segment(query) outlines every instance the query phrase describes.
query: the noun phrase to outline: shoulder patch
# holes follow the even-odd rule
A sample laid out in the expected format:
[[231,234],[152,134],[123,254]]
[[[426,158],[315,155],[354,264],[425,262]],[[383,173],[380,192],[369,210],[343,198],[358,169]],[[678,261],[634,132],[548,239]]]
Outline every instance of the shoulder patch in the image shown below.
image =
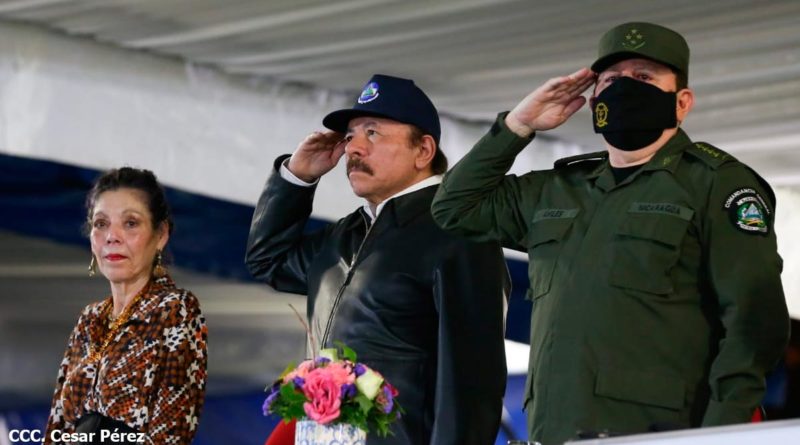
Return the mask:
[[588,161],[603,161],[607,159],[608,153],[605,151],[598,152],[588,153],[563,158],[555,161],[554,166],[556,169],[565,167],[576,163]]
[[728,212],[731,222],[736,228],[746,233],[753,234],[767,235],[769,231],[769,224],[771,212],[767,203],[755,189],[748,187],[742,187],[731,192],[723,204],[723,208]]
[[736,158],[724,151],[704,142],[695,142],[686,149],[686,152],[692,155],[706,164],[715,169],[723,164],[736,161]]

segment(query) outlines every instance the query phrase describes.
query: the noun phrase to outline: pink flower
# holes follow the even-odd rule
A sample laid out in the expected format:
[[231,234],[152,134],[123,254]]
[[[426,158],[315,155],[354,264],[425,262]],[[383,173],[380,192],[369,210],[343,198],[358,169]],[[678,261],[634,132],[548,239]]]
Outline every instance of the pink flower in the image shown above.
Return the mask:
[[320,424],[326,424],[338,418],[340,414],[340,410],[341,402],[340,398],[341,392],[341,385],[337,383],[327,367],[315,369],[307,374],[303,388],[303,392],[310,401],[303,404],[306,415],[311,419]]
[[296,369],[290,372],[283,378],[283,382],[287,383],[291,381],[297,377],[305,378],[309,372],[313,370],[315,366],[313,360],[307,360],[298,365]]
[[356,377],[351,366],[344,362],[332,362],[324,369],[330,373],[334,381],[340,386],[347,384],[354,384]]

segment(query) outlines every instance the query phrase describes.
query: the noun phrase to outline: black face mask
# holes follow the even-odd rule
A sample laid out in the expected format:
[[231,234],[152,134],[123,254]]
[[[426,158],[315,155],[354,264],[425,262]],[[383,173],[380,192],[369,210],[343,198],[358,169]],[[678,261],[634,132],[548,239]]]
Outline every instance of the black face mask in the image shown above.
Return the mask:
[[610,145],[624,151],[635,151],[653,143],[662,135],[664,129],[677,127],[676,104],[676,93],[663,91],[656,86],[627,77],[622,77],[611,84],[592,100],[592,107],[594,131],[601,134]]

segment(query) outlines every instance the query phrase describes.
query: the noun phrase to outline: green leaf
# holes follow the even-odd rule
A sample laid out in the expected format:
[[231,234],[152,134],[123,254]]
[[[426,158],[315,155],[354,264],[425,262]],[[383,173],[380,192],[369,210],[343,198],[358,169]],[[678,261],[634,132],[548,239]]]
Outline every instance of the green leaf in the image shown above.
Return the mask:
[[374,433],[375,434],[380,437],[384,437],[395,434],[390,429],[390,425],[396,420],[396,413],[394,412],[387,414],[381,410],[376,408],[370,412],[369,423]]
[[386,437],[389,433],[389,424],[390,423],[385,420],[381,419],[376,422],[376,434],[380,437]]
[[347,346],[341,341],[335,341],[334,344],[339,347],[342,351],[342,355],[345,359],[355,363],[357,362],[357,355],[355,351]]
[[363,394],[358,394],[354,399],[361,411],[366,415],[368,414],[370,410],[373,406],[372,402]]
[[358,406],[354,404],[345,404],[340,407],[340,415],[337,423],[347,423],[353,425],[366,431],[369,432],[366,413],[362,412]]
[[305,416],[303,405],[307,400],[303,394],[298,392],[293,389],[293,385],[288,384],[281,387],[281,393],[272,406],[272,412],[279,415],[285,420],[297,419]]
[[288,383],[281,386],[280,391],[280,396],[285,402],[290,403],[294,403],[299,402],[303,403],[307,401],[306,396],[300,391],[296,389],[293,383]]
[[279,376],[279,380],[281,380],[293,370],[296,368],[296,364],[294,362],[290,362],[284,370]]

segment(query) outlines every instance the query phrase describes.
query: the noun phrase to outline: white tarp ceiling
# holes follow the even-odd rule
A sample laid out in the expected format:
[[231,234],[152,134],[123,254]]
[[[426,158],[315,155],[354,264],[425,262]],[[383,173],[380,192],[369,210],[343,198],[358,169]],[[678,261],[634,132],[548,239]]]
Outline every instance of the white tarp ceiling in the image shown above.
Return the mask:
[[[566,74],[593,61],[597,38],[612,25],[631,20],[655,21],[683,32],[693,50],[689,82],[696,90],[699,101],[684,126],[695,139],[709,141],[745,160],[775,184],[800,184],[800,159],[796,151],[800,137],[800,2],[794,0],[673,0],[669,2],[632,0],[536,1],[487,0],[437,1],[345,0],[17,0],[0,2],[0,18],[34,23],[128,48],[150,51],[220,68],[226,72],[274,82],[302,83],[339,92],[356,90],[374,71],[416,78],[445,114],[464,119],[489,120],[499,110],[510,108],[523,95],[550,77]],[[584,111],[551,135],[591,150],[598,149],[599,138],[592,133],[588,112]]]

